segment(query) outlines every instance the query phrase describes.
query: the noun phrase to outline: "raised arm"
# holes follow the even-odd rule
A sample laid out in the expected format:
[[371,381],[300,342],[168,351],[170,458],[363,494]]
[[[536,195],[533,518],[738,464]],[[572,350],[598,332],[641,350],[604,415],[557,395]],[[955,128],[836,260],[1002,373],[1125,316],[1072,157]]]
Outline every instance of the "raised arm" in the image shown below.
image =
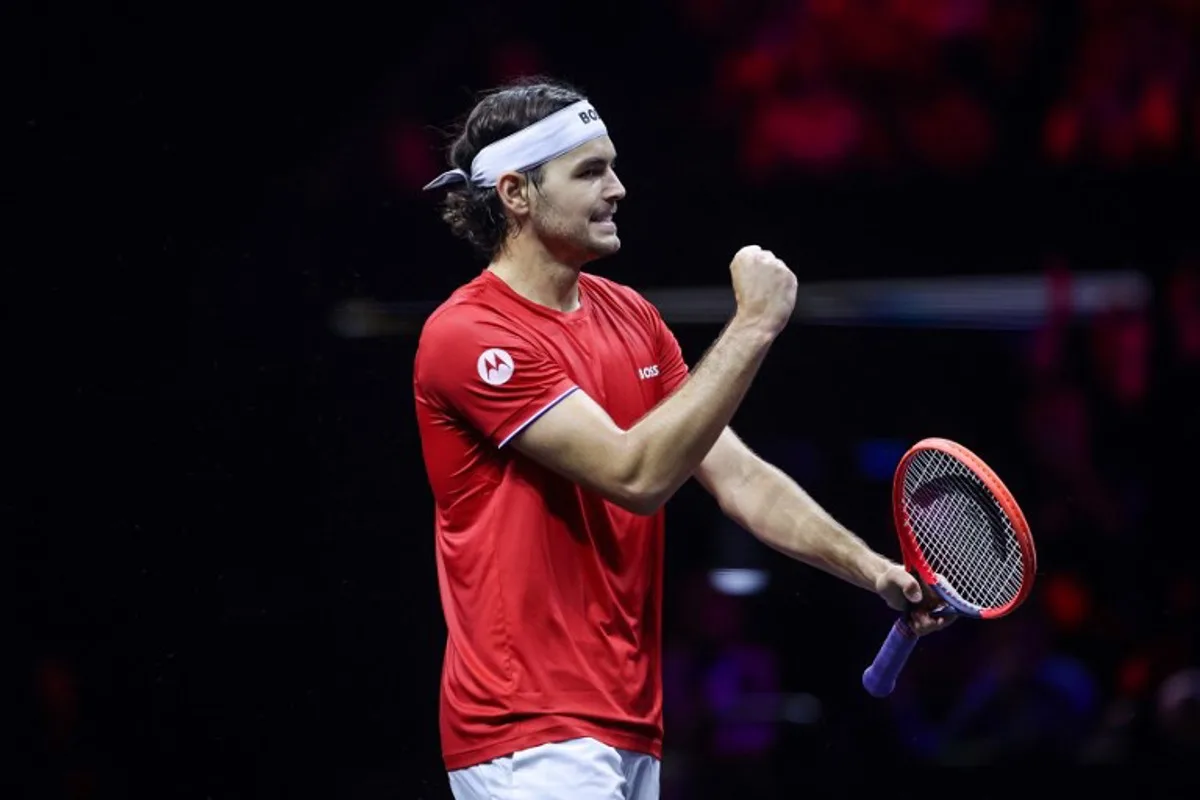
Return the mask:
[[681,387],[628,430],[621,430],[596,402],[582,392],[573,392],[513,438],[511,445],[535,460],[636,513],[650,513],[660,507],[699,466],[740,405],[769,348],[790,317],[795,300],[796,278],[786,266],[769,252],[753,246],[739,251],[730,266],[738,309],[725,329]]

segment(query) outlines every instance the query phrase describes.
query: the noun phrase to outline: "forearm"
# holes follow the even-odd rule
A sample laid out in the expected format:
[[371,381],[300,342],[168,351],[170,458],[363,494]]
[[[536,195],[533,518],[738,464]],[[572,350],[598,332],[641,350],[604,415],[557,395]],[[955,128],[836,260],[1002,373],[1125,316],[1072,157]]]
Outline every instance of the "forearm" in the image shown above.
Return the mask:
[[735,317],[681,387],[627,432],[630,461],[629,472],[641,496],[649,498],[653,507],[661,504],[693,474],[730,421],[757,373],[774,338],[759,327]]
[[758,459],[748,471],[742,484],[720,500],[723,512],[766,544],[788,556],[816,567],[861,588],[874,591],[877,580],[892,562],[871,549],[859,538],[839,523],[794,481],[778,468]]

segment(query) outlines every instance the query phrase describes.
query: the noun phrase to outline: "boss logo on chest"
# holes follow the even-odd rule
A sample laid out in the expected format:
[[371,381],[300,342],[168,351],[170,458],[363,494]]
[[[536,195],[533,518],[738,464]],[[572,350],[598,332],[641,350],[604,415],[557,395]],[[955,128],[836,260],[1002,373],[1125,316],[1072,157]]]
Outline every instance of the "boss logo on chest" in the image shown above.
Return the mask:
[[656,364],[639,368],[638,375],[639,379],[644,380],[659,376],[659,366]]

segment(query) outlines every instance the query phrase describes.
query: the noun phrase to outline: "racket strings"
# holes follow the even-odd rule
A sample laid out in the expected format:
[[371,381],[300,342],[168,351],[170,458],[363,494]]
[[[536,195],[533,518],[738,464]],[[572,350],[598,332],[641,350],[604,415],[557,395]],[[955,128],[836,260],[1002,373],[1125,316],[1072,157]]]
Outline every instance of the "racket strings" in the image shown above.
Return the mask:
[[[984,552],[983,546],[992,531],[982,527],[987,521],[980,522],[977,517],[971,521],[977,523],[973,531],[983,533],[965,539],[971,546],[960,560],[967,573],[964,580],[958,582],[965,587],[977,587],[977,597],[972,597],[968,600],[982,606],[986,605],[983,600],[999,600],[1003,593],[996,591],[1003,588],[1006,576],[1005,571],[998,569],[989,570],[988,552]],[[945,518],[954,519],[963,519],[978,515],[978,510],[967,498],[966,494],[947,494],[946,498],[949,502],[949,511]],[[935,540],[948,546],[944,549],[951,554],[957,553],[953,543],[945,539]],[[960,532],[959,547],[964,543]]]
[[1020,593],[1025,569],[1019,541],[1010,520],[992,493],[975,473],[949,454],[931,450],[917,453],[907,468],[904,480],[904,509],[918,546],[931,568],[966,602],[980,608],[1003,607]]
[[998,505],[991,509],[983,508],[983,504],[993,504],[994,500],[977,478],[953,459],[941,454],[933,454],[916,474],[916,489],[912,492],[910,507],[918,540],[932,567],[968,602],[981,607],[1002,605],[1020,590],[1020,552],[1015,535]]
[[[982,607],[1002,605],[1019,592],[1021,575],[1019,559],[1016,571],[995,568],[995,563],[996,555],[993,548],[982,553],[969,553],[966,562],[969,568],[969,574],[963,585],[977,587],[977,598],[970,600]],[[960,519],[973,513],[978,514],[977,508],[963,495],[950,495],[953,499],[952,516]],[[1020,555],[1016,537],[1002,512],[998,508],[1005,532],[1013,535],[1005,537],[1005,549],[1000,557],[1003,561],[1010,554]],[[994,544],[995,531],[983,527],[988,524],[985,519],[976,530],[982,531],[982,535],[970,538],[973,544],[985,543],[990,535]]]
[[946,494],[934,503],[922,506],[927,514],[917,516],[916,535],[921,548],[935,573],[939,574],[966,602],[978,607],[997,607],[1004,604],[1020,590],[1020,571],[1004,568],[1008,551],[997,557],[988,541],[995,533],[987,523],[978,519],[978,508],[959,494]]
[[[1007,557],[1011,555],[1019,556],[1019,548],[1015,548],[1015,536],[1010,541],[1001,516],[991,525],[968,494],[946,494],[941,515],[927,517],[942,523],[925,538],[941,558],[935,558],[943,569],[934,569],[968,602],[979,607],[997,607],[1004,604],[1020,590],[1020,574],[1018,561]],[[995,546],[997,534],[1005,536],[1003,548],[998,554]],[[948,521],[955,521],[954,528],[947,527]],[[945,534],[953,531],[953,539]]]

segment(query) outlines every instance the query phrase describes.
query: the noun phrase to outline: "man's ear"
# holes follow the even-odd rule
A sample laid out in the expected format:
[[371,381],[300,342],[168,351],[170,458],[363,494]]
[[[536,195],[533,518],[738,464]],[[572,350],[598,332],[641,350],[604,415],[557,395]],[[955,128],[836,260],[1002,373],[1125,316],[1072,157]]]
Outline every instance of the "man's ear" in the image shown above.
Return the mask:
[[528,215],[529,209],[528,181],[526,177],[516,172],[505,172],[499,176],[496,186],[496,190],[501,202],[514,216],[521,217]]

